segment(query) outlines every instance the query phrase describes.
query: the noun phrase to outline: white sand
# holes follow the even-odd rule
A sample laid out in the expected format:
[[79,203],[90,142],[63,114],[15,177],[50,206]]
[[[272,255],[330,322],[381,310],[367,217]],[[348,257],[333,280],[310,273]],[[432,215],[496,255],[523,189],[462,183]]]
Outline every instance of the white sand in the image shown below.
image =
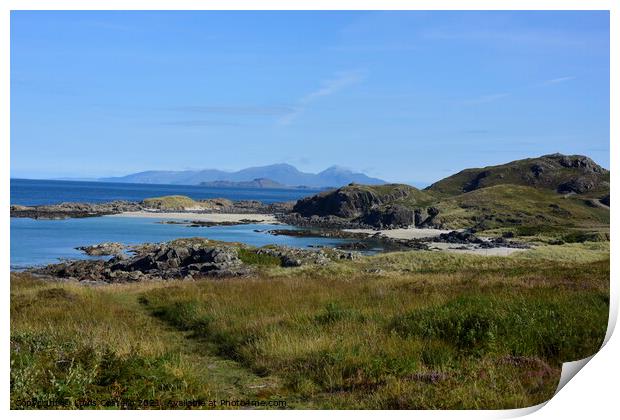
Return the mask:
[[229,214],[225,213],[204,213],[182,212],[159,212],[137,211],[135,212],[126,212],[118,214],[106,216],[104,217],[129,217],[150,218],[166,220],[183,220],[192,221],[213,222],[217,223],[226,222],[240,222],[243,220],[251,220],[256,223],[279,224],[274,215],[268,214],[241,214],[233,213]]
[[343,229],[347,232],[358,233],[365,233],[372,236],[378,233],[383,236],[394,239],[416,239],[437,237],[441,234],[450,232],[451,230],[432,229],[424,228],[402,228],[398,229],[384,230],[362,229]]
[[[423,228],[402,228],[400,229],[384,230],[362,229],[344,229],[344,231],[356,233],[365,233],[371,236],[378,234],[382,236],[394,239],[411,239],[434,238],[439,237],[440,234],[449,232],[452,230],[447,230]],[[430,242],[429,246],[440,250],[444,252],[464,253],[487,256],[507,256],[515,252],[522,251],[524,249],[503,247],[484,249],[485,248],[476,248],[475,245],[465,245],[466,249],[458,249],[465,247],[461,244],[457,244],[438,242]]]

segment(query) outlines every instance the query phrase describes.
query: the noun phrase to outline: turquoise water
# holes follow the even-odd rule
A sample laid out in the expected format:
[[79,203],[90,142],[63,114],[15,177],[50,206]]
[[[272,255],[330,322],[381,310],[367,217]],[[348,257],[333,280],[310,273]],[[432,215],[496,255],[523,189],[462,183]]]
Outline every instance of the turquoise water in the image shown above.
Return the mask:
[[[60,220],[37,220],[21,218],[11,218],[10,225],[11,250],[10,262],[12,270],[57,262],[61,259],[89,258],[73,248],[80,246],[91,245],[103,242],[118,242],[129,245],[147,242],[160,242],[179,238],[195,236],[218,240],[244,243],[256,246],[275,244],[297,247],[318,246],[332,246],[344,241],[330,238],[302,238],[272,235],[254,230],[266,230],[286,227],[281,225],[244,225],[194,228],[183,225],[156,223],[163,219],[112,217],[88,218]],[[141,184],[38,180],[11,179],[11,204],[32,205],[56,204],[62,202],[85,202],[96,203],[116,200],[139,201],[149,197],[177,194],[186,195],[195,199],[222,197],[234,200],[255,200],[267,203],[296,200],[304,196],[315,194],[319,190],[303,189],[258,189],[236,188],[210,188],[198,186]]]
[[184,225],[156,223],[162,219],[105,216],[100,217],[59,220],[38,220],[23,218],[11,218],[11,230],[10,259],[11,269],[18,270],[33,266],[54,263],[62,259],[86,258],[85,254],[73,248],[79,246],[90,245],[103,242],[118,242],[129,245],[147,242],[159,242],[186,237],[202,237],[216,240],[240,242],[255,246],[275,244],[297,247],[319,246],[333,246],[343,242],[343,239],[276,236],[255,230],[264,231],[277,228],[293,228],[289,226],[263,224],[205,227],[189,227]]

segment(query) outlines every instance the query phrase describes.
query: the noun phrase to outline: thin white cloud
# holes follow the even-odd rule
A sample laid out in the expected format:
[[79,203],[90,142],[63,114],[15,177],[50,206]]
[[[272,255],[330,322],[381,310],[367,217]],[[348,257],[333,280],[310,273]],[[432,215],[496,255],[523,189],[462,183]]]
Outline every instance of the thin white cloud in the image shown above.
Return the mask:
[[332,95],[346,88],[359,83],[364,79],[362,72],[358,71],[351,71],[349,72],[342,72],[338,73],[332,78],[323,82],[320,88],[306,95],[299,99],[298,104],[293,111],[279,119],[279,124],[283,125],[287,125],[291,123],[302,113],[303,113],[307,106],[318,99]]
[[[514,93],[518,93],[524,89],[524,86],[519,89],[513,90],[512,93],[507,92],[484,95],[474,98],[457,102],[458,105],[467,106],[485,104],[493,102],[507,97]],[[552,79],[546,80],[537,84],[529,86],[533,88],[563,83],[574,80],[578,77],[575,76],[565,76]]]
[[576,79],[576,77],[574,76],[567,76],[565,77],[561,77],[544,81],[543,84],[544,85],[549,85],[561,83],[569,81]]

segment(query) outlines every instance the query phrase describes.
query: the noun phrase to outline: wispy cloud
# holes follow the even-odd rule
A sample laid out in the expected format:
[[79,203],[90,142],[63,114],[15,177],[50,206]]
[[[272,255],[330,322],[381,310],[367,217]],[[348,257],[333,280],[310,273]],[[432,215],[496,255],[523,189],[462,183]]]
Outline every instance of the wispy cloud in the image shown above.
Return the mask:
[[545,47],[562,47],[567,48],[584,47],[589,43],[584,39],[576,37],[572,33],[548,30],[531,30],[527,31],[521,30],[517,31],[497,28],[492,28],[473,30],[466,28],[436,28],[431,30],[423,31],[421,35],[426,39],[434,40],[478,42],[491,42],[504,45],[506,43],[531,45]]
[[576,79],[576,77],[574,76],[567,76],[565,77],[561,77],[548,80],[545,81],[541,84],[546,85],[550,85],[562,83]]
[[300,98],[297,105],[293,111],[279,119],[279,124],[283,125],[287,125],[293,122],[298,116],[304,112],[307,106],[318,99],[332,95],[346,88],[359,83],[365,78],[361,71],[350,71],[348,72],[342,72],[338,73],[332,78],[323,82],[320,88]]
[[456,103],[459,105],[466,106],[473,105],[477,105],[490,103],[505,98],[513,94],[517,94],[525,89],[532,88],[539,88],[545,86],[554,85],[574,80],[578,77],[574,76],[563,76],[565,77],[560,77],[543,81],[539,83],[531,85],[528,87],[521,87],[516,89],[512,89],[511,92],[507,92],[484,95],[478,97],[465,100]]
[[352,73],[340,73],[337,77],[324,82],[321,88],[305,96],[301,99],[300,103],[306,104],[318,98],[331,95],[347,87],[359,83],[362,79],[360,72],[354,72]]

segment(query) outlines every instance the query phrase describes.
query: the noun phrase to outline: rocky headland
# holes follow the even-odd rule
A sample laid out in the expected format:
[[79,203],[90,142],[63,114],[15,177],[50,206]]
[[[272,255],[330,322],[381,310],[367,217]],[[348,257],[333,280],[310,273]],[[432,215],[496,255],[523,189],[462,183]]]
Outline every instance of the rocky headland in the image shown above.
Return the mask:
[[102,284],[179,279],[190,280],[199,277],[236,277],[252,274],[262,265],[274,265],[284,267],[297,267],[310,264],[325,265],[337,260],[358,258],[359,254],[354,252],[331,249],[301,249],[282,246],[252,247],[239,244],[214,241],[200,238],[190,238],[155,244],[145,244],[129,248],[132,256],[122,253],[128,248],[119,244],[107,243],[79,248],[89,255],[115,255],[109,259],[94,259],[66,261],[28,270],[32,274],[65,281],[74,281],[86,284]]
[[112,201],[112,202],[96,204],[92,203],[63,203],[50,205],[30,206],[12,205],[10,208],[10,217],[41,219],[61,219],[74,218],[95,217],[107,215],[118,214],[125,212],[138,211],[143,208],[140,203],[124,201]]
[[147,199],[140,201],[115,201],[104,203],[76,203],[72,202],[48,205],[33,206],[11,205],[9,216],[19,218],[48,219],[59,219],[93,217],[142,212],[159,215],[174,212],[214,214],[275,214],[290,211],[294,204],[285,202],[268,204],[253,200],[233,201],[221,198],[202,200],[196,200],[183,196],[167,196]]

